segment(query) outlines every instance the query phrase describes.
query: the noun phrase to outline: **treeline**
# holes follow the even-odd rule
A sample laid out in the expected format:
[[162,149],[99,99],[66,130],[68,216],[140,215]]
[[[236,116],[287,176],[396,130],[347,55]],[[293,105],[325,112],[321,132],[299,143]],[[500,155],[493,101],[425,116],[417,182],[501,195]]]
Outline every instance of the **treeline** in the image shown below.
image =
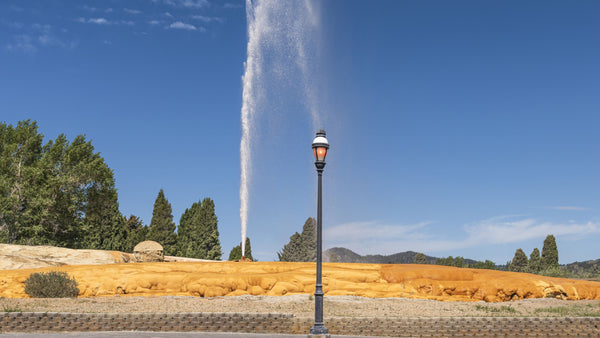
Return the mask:
[[219,239],[214,203],[209,197],[194,204],[184,212],[177,227],[173,221],[171,206],[161,189],[156,199],[150,226],[145,226],[139,218],[133,215],[125,218],[119,210],[118,197],[113,172],[88,140],[81,134],[70,143],[64,134],[43,144],[43,137],[35,120],[19,121],[16,127],[0,122],[0,243],[32,245],[48,245],[72,248],[115,250],[130,252],[137,243],[147,239],[157,241],[164,246],[165,254],[208,259],[220,259],[222,254]]

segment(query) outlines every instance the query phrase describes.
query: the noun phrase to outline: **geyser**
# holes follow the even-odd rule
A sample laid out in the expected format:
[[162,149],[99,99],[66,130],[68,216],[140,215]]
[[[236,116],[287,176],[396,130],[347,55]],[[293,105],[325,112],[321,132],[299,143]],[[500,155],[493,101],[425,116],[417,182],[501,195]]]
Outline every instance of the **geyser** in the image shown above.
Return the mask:
[[251,176],[251,156],[253,145],[253,134],[256,129],[258,115],[262,113],[268,114],[269,86],[290,87],[290,82],[297,78],[293,85],[299,87],[304,105],[310,114],[314,131],[320,124],[315,82],[316,36],[318,20],[314,5],[311,0],[254,0],[246,0],[246,9],[248,36],[247,55],[244,74],[242,78],[243,86],[241,117],[240,169],[241,167],[240,193],[241,250],[244,255],[248,219],[249,187]]

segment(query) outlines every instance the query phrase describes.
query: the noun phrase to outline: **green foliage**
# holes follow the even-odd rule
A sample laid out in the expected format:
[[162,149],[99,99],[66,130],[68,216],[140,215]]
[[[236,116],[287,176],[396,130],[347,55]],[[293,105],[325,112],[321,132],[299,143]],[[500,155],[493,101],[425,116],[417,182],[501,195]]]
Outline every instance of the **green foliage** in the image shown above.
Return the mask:
[[528,260],[526,255],[523,250],[520,248],[516,250],[515,255],[510,265],[510,271],[519,272],[524,272],[527,270]]
[[552,235],[548,235],[544,241],[541,257],[541,270],[547,270],[554,269],[559,267],[558,251],[555,237]]
[[[98,249],[114,246],[120,235],[118,224],[113,224],[111,220],[120,218],[112,170],[108,167],[99,153],[95,153],[92,144],[81,134],[70,143],[64,134],[42,146],[43,135],[39,133],[37,123],[30,120],[18,122],[16,127],[0,123],[0,241],[13,244],[48,245],[77,248],[84,247]],[[99,233],[103,237],[101,242],[98,237]]]
[[[230,252],[228,261],[233,261],[240,260],[242,256],[241,251],[241,244],[239,245],[234,247]],[[250,239],[249,237],[246,237],[245,250],[244,249],[245,252],[244,257],[253,261],[254,261],[253,256],[252,258]]]
[[[22,313],[23,311],[24,310],[17,305],[11,306],[13,305],[4,304],[2,310],[0,310],[0,312],[9,312]],[[1,334],[1,330],[0,332]]]
[[473,268],[478,269],[488,269],[492,270],[496,269],[495,263],[493,261],[487,260],[484,262],[479,261],[473,264]]
[[546,307],[542,308],[536,308],[534,311],[535,314],[549,314],[557,316],[572,317],[600,317],[600,305],[596,303],[596,304],[577,305],[569,306]]
[[538,248],[534,248],[531,254],[529,259],[528,264],[526,271],[530,273],[536,274],[540,272],[541,270],[541,258],[540,253]]
[[176,254],[176,250],[175,246],[177,242],[177,238],[175,232],[176,226],[173,220],[172,209],[171,205],[165,197],[163,189],[161,189],[158,194],[154,204],[153,212],[150,226],[148,230],[147,239],[157,242],[163,246],[165,255],[172,255]]
[[32,273],[25,281],[25,291],[31,298],[58,298],[77,297],[79,291],[76,280],[74,278],[70,278],[67,273],[58,271],[51,271],[46,273]]
[[218,219],[216,215],[214,202],[209,198],[205,198],[204,200],[193,203],[191,207],[185,210],[180,219],[178,230],[178,238],[177,251],[179,256],[206,259],[217,260],[221,258],[222,254],[219,238],[218,223]]
[[500,314],[504,313],[509,314],[513,314],[518,313],[516,309],[510,306],[503,305],[498,307],[497,306],[477,305],[476,304],[475,308],[480,311],[484,311],[490,313]]
[[240,245],[233,247],[232,250],[231,249],[228,260],[231,261],[235,261],[240,260],[242,255],[241,252],[241,246]]
[[417,253],[415,256],[414,261],[415,264],[428,264],[428,262],[425,254],[421,253]]
[[453,256],[449,256],[446,258],[438,258],[435,263],[436,265],[449,266],[462,267],[460,268],[467,267],[469,266],[465,263],[464,257],[458,256],[455,259]]
[[143,224],[142,220],[138,217],[134,215],[130,215],[129,218],[124,218],[124,220],[128,234],[127,239],[124,245],[124,252],[133,252],[133,248],[139,243],[145,240],[148,232],[148,227]]
[[277,253],[280,261],[301,262],[311,262],[316,261],[316,220],[310,216],[305,222],[301,235],[297,232],[292,235],[288,244],[284,245],[282,251]]
[[538,274],[550,277],[557,277],[566,278],[571,277],[571,276],[568,271],[564,270],[559,267],[556,267],[552,268],[540,270]]

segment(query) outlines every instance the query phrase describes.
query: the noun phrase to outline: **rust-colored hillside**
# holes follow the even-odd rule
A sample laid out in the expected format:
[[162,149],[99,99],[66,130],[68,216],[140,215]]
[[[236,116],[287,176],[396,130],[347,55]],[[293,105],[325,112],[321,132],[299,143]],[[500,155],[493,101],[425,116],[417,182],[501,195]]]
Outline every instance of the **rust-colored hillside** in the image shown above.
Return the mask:
[[[24,281],[33,272],[56,270],[67,272],[79,282],[80,297],[110,296],[114,295],[147,296],[180,295],[206,297],[244,295],[271,295],[310,294],[314,292],[315,276],[315,263],[255,262],[169,262],[165,263],[136,263],[93,265],[69,265],[36,269],[6,270],[0,271],[0,297],[17,298],[28,297],[24,292]],[[325,263],[323,267],[323,282],[326,295],[352,295],[370,297],[396,297],[430,299],[446,301],[483,301],[494,302],[530,298],[552,297],[575,300],[584,299],[600,299],[600,282],[595,282],[554,278],[522,273],[505,272],[489,270],[467,269],[430,265],[400,265]]]

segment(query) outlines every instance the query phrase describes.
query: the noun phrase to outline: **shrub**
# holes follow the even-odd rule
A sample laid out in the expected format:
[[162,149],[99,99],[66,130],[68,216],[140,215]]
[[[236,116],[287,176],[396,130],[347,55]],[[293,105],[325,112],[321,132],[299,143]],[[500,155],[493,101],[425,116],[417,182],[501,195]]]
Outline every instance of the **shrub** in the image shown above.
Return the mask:
[[31,298],[58,298],[77,297],[79,291],[76,280],[74,278],[70,278],[68,274],[64,272],[55,271],[51,271],[46,273],[32,273],[25,282],[25,291]]

